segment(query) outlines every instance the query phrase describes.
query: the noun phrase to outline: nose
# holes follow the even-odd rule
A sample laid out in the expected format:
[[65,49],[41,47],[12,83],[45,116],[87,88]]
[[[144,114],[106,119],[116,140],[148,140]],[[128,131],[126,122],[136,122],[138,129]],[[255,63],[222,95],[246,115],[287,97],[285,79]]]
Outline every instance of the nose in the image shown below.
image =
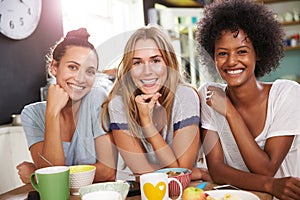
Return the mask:
[[83,82],[84,81],[84,77],[85,75],[83,70],[79,70],[78,72],[77,70],[77,73],[75,77],[75,80],[79,82]]
[[143,70],[145,74],[148,74],[152,72],[151,68],[151,64],[150,66],[149,62],[145,62],[144,65]]
[[231,53],[230,55],[229,53],[228,61],[228,65],[231,66],[235,66],[237,64],[238,60],[238,58],[236,54],[235,53]]

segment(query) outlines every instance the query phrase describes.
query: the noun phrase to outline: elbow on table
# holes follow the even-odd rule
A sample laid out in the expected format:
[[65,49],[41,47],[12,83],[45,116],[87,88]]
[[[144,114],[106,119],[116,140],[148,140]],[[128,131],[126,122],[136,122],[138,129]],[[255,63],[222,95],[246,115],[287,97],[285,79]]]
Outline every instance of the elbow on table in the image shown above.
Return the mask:
[[116,177],[116,170],[114,169],[108,169],[104,170],[100,170],[95,174],[94,183],[101,182],[111,181],[115,181]]

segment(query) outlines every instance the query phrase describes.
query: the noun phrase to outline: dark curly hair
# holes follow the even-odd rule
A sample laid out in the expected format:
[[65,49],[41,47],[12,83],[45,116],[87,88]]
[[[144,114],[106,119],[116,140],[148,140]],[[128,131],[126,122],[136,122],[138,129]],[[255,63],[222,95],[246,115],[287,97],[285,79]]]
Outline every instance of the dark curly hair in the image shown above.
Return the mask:
[[197,24],[196,38],[198,45],[198,50],[200,55],[200,59],[203,65],[211,68],[212,61],[214,57],[215,42],[220,36],[221,31],[227,29],[238,33],[238,29],[242,29],[246,33],[248,38],[252,41],[256,53],[260,60],[256,62],[255,75],[257,78],[262,77],[278,67],[280,61],[284,55],[284,39],[285,33],[281,25],[275,18],[275,13],[270,10],[264,5],[260,3],[256,3],[252,0],[220,0],[206,6],[204,12],[204,16]]

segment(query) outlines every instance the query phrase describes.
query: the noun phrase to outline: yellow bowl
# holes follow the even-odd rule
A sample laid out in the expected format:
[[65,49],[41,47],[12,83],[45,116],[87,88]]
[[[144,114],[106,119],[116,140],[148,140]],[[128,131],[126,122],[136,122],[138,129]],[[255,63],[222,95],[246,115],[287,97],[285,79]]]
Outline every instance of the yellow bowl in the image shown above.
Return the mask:
[[85,186],[92,184],[95,176],[96,168],[95,166],[89,165],[77,165],[73,166],[70,166],[70,178],[69,176],[70,191],[72,195],[79,195],[79,188]]
[[78,173],[90,171],[96,169],[96,167],[92,165],[74,165],[76,166],[72,166],[68,167],[70,168],[70,174],[74,173]]

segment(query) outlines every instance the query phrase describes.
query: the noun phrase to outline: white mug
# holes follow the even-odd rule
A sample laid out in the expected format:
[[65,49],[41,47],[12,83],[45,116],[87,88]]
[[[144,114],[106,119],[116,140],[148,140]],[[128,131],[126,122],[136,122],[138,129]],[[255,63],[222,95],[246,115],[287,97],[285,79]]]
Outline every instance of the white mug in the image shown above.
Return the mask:
[[179,185],[180,189],[180,193],[178,199],[181,199],[182,195],[182,184],[175,178],[168,178],[168,175],[165,173],[157,173],[153,172],[155,173],[150,173],[144,174],[140,176],[140,181],[141,199],[144,200],[170,200],[169,195],[168,186],[171,181],[174,181]]

